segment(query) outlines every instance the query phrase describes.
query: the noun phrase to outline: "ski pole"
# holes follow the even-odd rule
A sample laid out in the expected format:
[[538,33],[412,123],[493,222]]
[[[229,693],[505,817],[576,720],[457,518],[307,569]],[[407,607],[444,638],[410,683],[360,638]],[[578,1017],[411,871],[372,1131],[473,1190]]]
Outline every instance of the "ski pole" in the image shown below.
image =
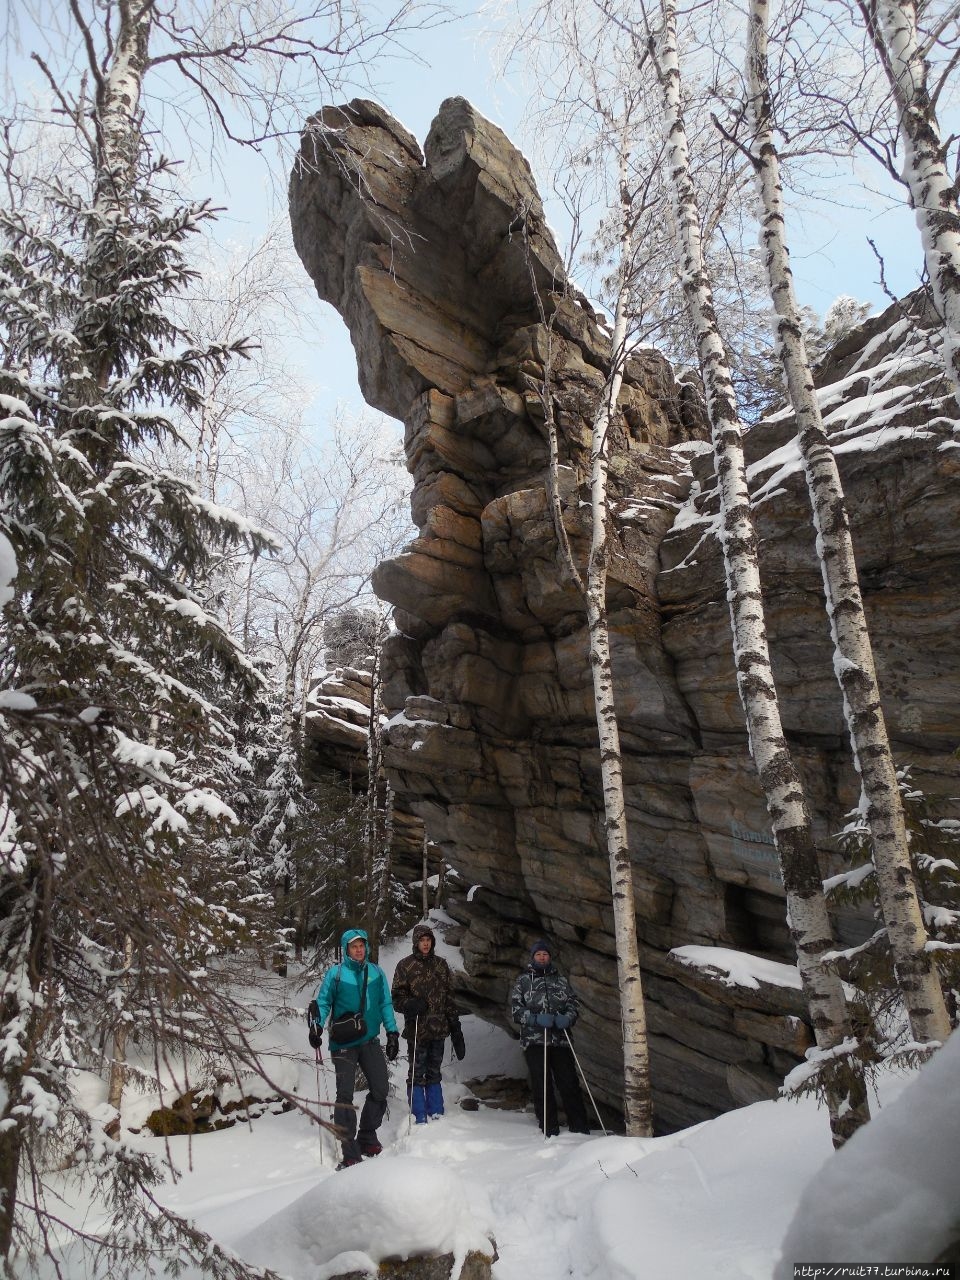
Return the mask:
[[[317,1093],[318,1097],[318,1109],[320,1105],[320,1085],[321,1071],[324,1081],[324,1104],[328,1112],[332,1105],[329,1098],[329,1080],[326,1072],[325,1065],[320,1048],[318,1046],[316,1050]],[[320,1133],[321,1166],[324,1162],[323,1151],[324,1141],[323,1137],[325,1125],[321,1124]]]
[[571,1038],[567,1029],[563,1028],[565,1037],[574,1059],[575,1063],[594,1109],[602,1132],[604,1136],[609,1136],[601,1118],[597,1105],[578,1058],[573,1046]]
[[[316,1110],[320,1111],[320,1051],[318,1047],[314,1052],[316,1053]],[[324,1126],[319,1124],[320,1151],[320,1166],[323,1170],[324,1158]]]
[[543,1031],[544,1038],[543,1055],[544,1059],[543,1080],[542,1110],[543,1122],[543,1133],[546,1141],[547,1135],[547,1083],[548,1079],[547,1070],[548,1037],[547,1027],[545,1025]]
[[412,1055],[410,1058],[410,1070],[407,1095],[408,1099],[408,1136],[412,1131],[413,1116],[412,1107],[412,1100],[414,1085],[414,1078],[416,1070],[416,1058],[419,1022],[419,1014],[415,1020]]

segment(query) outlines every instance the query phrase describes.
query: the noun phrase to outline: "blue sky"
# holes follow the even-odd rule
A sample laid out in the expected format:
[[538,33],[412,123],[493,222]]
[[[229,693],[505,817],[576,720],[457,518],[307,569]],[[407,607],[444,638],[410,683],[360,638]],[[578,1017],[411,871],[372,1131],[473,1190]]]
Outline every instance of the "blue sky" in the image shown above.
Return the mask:
[[[880,270],[867,239],[873,239],[883,256],[887,285],[899,295],[917,285],[922,265],[920,241],[912,213],[903,205],[873,196],[869,185],[882,183],[877,169],[866,164],[844,184],[831,185],[831,201],[791,208],[788,216],[793,268],[800,300],[822,314],[839,294],[848,293],[880,310],[888,303],[880,284]],[[377,98],[422,142],[439,105],[446,96],[463,95],[499,126],[524,150],[523,117],[527,91],[518,78],[499,79],[494,70],[495,55],[487,18],[478,17],[470,5],[460,5],[465,17],[425,32],[413,33],[407,43],[418,59],[391,59],[377,68],[374,86],[357,86],[356,95]],[[342,402],[358,411],[364,406],[356,382],[353,351],[342,322],[328,305],[317,303],[316,340],[303,353],[312,377],[322,385],[317,408]],[[255,228],[270,206],[269,184],[247,160],[248,179],[233,179],[235,161],[229,172],[231,192],[225,226]],[[304,103],[305,116],[319,104]]]
[[[864,164],[862,172],[844,185],[831,183],[832,202],[806,203],[802,210],[793,205],[788,214],[793,267],[800,299],[822,315],[837,295],[847,292],[879,309],[886,305],[878,265],[867,241],[873,238],[884,258],[888,286],[899,295],[916,285],[922,265],[919,235],[910,210],[873,197],[867,188],[882,181],[877,169]],[[492,16],[477,13],[478,5],[467,0],[453,0],[452,8],[463,16],[425,31],[410,33],[405,42],[411,55],[381,60],[372,72],[373,83],[345,90],[341,100],[360,95],[378,99],[422,141],[443,98],[462,94],[526,151],[523,126],[527,90],[515,72],[502,79],[496,75]],[[274,217],[284,215],[286,176],[277,169],[271,176],[262,157],[234,148],[216,158],[213,169],[197,176],[196,190],[224,207],[218,224],[222,238],[241,241],[257,237]],[[364,408],[357,384],[353,352],[344,325],[330,307],[318,302],[307,322],[312,334],[310,341],[291,340],[291,348],[319,390],[313,412],[319,433],[339,402],[358,413]],[[3,63],[23,81],[38,74],[8,47]],[[323,104],[304,100],[303,118]],[[562,227],[561,214],[548,204],[548,217]],[[31,36],[24,30],[24,45],[32,44]]]

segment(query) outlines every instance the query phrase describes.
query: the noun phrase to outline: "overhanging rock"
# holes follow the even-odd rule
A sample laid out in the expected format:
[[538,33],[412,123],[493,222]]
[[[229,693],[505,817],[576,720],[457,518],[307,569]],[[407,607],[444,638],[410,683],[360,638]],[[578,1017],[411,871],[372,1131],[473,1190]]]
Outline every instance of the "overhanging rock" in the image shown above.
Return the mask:
[[[295,244],[321,296],[338,308],[350,331],[367,401],[403,421],[418,539],[374,576],[377,593],[394,605],[401,634],[390,640],[385,660],[387,709],[399,715],[387,739],[386,758],[393,784],[473,890],[452,909],[464,921],[465,995],[484,1016],[508,1023],[506,998],[531,938],[547,933],[584,1001],[580,1033],[585,1068],[600,1099],[617,1107],[622,1066],[615,956],[584,607],[559,558],[545,490],[548,455],[543,399],[547,371],[558,432],[559,484],[574,555],[583,563],[589,540],[587,494],[589,428],[609,358],[609,334],[590,305],[565,279],[528,166],[503,133],[460,98],[444,101],[423,148],[377,104],[361,101],[323,110],[309,122],[289,192]],[[742,948],[772,959],[791,960],[782,894],[762,798],[747,751],[733,668],[705,418],[696,387],[652,350],[630,358],[611,444],[613,567],[608,598],[659,1128],[677,1128],[773,1091],[808,1043],[794,1007],[776,1008],[775,992],[729,1000],[667,957],[672,948],[691,944]],[[891,318],[845,345],[835,393],[827,393],[853,516],[884,693],[899,755],[913,759],[919,783],[935,794],[957,794],[957,763],[949,753],[960,739],[960,464],[952,403],[927,351]],[[802,475],[789,461],[794,425],[784,414],[749,433],[776,675],[825,860],[857,791],[846,748]],[[890,431],[877,435],[866,404],[880,386]]]

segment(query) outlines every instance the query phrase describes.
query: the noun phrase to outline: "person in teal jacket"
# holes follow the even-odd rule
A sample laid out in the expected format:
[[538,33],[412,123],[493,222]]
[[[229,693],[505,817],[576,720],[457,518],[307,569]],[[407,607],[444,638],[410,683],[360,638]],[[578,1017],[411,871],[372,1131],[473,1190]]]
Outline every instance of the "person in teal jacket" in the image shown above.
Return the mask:
[[[382,968],[367,960],[368,939],[365,930],[350,928],[341,937],[343,961],[326,972],[310,1011],[310,1044],[319,1049],[324,1026],[330,1018],[330,1048],[336,1075],[336,1104],[333,1118],[341,1137],[342,1155],[341,1168],[359,1164],[362,1156],[376,1156],[383,1150],[376,1133],[386,1111],[388,1084],[387,1060],[394,1061],[399,1053],[399,1035],[388,981]],[[342,1015],[361,1013],[365,1024],[362,1034],[339,1040],[334,1025]],[[356,1109],[352,1106],[358,1065],[366,1080],[368,1092],[357,1127]],[[386,1060],[379,1039],[381,1025],[387,1033]]]

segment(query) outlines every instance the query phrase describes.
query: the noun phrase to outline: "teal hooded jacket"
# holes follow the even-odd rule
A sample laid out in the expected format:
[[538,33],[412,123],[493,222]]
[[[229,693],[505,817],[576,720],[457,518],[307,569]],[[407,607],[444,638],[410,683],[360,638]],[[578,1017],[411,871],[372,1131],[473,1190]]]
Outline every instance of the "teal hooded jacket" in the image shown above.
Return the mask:
[[365,968],[367,972],[367,984],[364,1014],[368,1034],[356,1040],[336,1044],[337,1048],[355,1047],[378,1037],[382,1026],[390,1033],[398,1031],[388,980],[379,966],[368,960],[359,964],[348,956],[347,947],[352,940],[359,938],[369,945],[367,934],[363,929],[346,929],[341,938],[343,960],[325,973],[316,997],[321,1027],[326,1025],[328,1020],[345,1014],[358,1012]]

